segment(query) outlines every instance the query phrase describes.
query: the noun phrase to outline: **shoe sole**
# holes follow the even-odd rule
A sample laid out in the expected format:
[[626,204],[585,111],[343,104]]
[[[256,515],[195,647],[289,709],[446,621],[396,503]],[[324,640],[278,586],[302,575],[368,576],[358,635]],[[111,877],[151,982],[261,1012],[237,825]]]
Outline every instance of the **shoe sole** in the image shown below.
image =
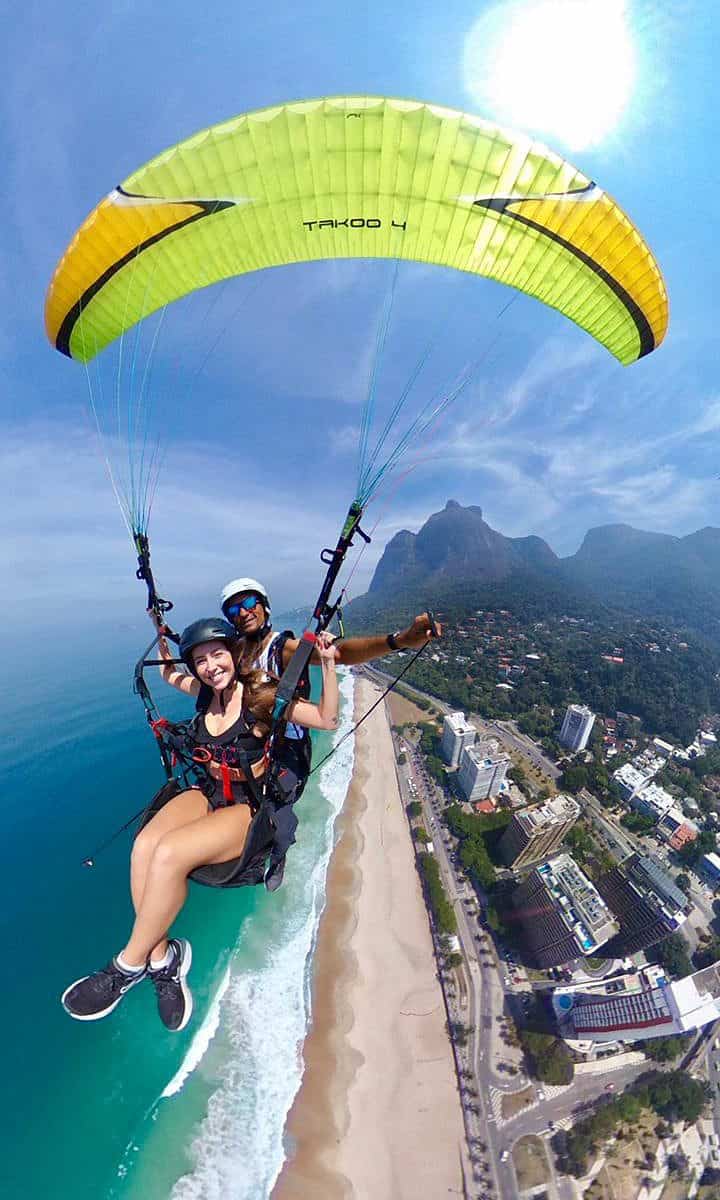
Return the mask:
[[175,939],[181,948],[180,988],[185,1001],[185,1011],[182,1022],[175,1028],[166,1027],[171,1032],[181,1032],[187,1025],[192,1015],[193,1009],[193,999],[191,991],[184,981],[189,972],[192,964],[192,948],[190,942],[185,939]]
[[73,1011],[65,1003],[66,998],[75,986],[88,977],[86,976],[81,977],[65,989],[60,999],[62,1005],[67,1014],[76,1020],[83,1021],[92,1021],[101,1019],[110,1014],[121,1002],[129,990],[146,977],[146,972],[144,971],[138,978],[130,980],[128,984],[113,1003],[99,1012],[90,1014],[80,1014]]

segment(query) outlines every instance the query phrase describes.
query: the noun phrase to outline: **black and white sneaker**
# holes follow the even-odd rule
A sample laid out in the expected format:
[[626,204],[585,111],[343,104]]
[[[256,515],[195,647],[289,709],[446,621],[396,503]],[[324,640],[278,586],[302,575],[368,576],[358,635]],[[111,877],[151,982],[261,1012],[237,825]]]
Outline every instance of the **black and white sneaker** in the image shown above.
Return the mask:
[[192,995],[185,979],[192,964],[192,949],[188,940],[172,938],[168,943],[171,954],[171,961],[167,966],[156,969],[150,967],[148,973],[155,988],[159,1015],[166,1028],[174,1032],[180,1032],[189,1022],[193,1009]]
[[146,976],[148,970],[144,967],[134,972],[123,971],[114,957],[107,966],[100,970],[76,981],[68,987],[62,995],[61,1002],[67,1013],[75,1019],[85,1021],[96,1020],[104,1017],[114,1010],[128,991]]

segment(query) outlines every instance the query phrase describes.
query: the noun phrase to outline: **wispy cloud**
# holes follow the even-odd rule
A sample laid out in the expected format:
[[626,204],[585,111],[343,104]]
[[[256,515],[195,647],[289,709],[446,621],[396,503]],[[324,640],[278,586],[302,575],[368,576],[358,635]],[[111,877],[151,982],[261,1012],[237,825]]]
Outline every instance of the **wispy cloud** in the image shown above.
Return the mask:
[[[489,425],[496,426],[507,424],[515,419],[531,404],[535,404],[540,400],[544,402],[561,388],[567,379],[578,374],[587,375],[588,370],[602,358],[604,351],[589,339],[569,349],[566,341],[558,338],[548,342],[537,351],[489,412],[487,419]],[[591,406],[592,401],[585,392],[584,409]]]
[[675,380],[669,381],[673,404],[657,393],[658,386],[637,372],[635,376],[614,370],[614,379],[624,385],[610,406],[607,399],[607,375],[602,363],[598,369],[595,348],[567,349],[555,338],[517,377],[504,385],[490,410],[465,406],[461,417],[447,420],[433,443],[431,461],[418,467],[418,474],[428,480],[444,470],[449,477],[461,471],[463,491],[486,508],[489,516],[507,533],[538,532],[548,537],[561,552],[574,548],[588,525],[620,520],[680,533],[718,519],[720,497],[711,448],[720,425],[720,403],[714,393],[708,400],[686,383],[681,393]]
[[[189,620],[200,603],[215,610],[219,589],[228,577],[246,572],[263,578],[281,609],[315,597],[324,572],[318,558],[321,547],[334,544],[344,512],[339,496],[324,495],[322,488],[303,494],[292,479],[269,478],[261,463],[240,465],[230,449],[200,444],[169,457],[154,511],[152,536],[153,559],[159,585],[178,601],[178,610]],[[106,613],[117,619],[141,612],[145,594],[134,578],[134,555],[101,460],[84,429],[36,424],[15,430],[0,446],[0,473],[4,492],[0,506],[0,569],[4,578],[12,579],[17,612],[28,614],[42,607],[80,619]]]

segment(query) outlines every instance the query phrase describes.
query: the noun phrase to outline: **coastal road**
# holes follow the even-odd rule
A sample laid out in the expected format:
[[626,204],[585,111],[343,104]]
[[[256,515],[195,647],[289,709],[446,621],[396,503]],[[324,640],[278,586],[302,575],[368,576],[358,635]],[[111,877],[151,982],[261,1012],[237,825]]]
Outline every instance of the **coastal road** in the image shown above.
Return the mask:
[[[423,700],[430,702],[436,709],[445,714],[455,711],[453,707],[434,696],[415,687],[403,679],[400,686],[409,693]],[[363,664],[362,671],[368,674],[375,682],[385,689],[396,677],[374,666]]]
[[[463,900],[475,895],[470,887],[456,877],[439,826],[440,793],[424,771],[420,752],[408,742],[402,741],[402,747],[406,755],[406,764],[396,766],[403,804],[416,797],[421,804],[425,828],[433,839],[434,850],[444,888],[453,905],[457,923],[457,935],[462,950],[468,987],[466,1007],[462,1008],[453,1007],[470,1032],[466,1046],[457,1050],[457,1057],[462,1069],[469,1068],[475,1083],[477,1098],[473,1106],[463,1097],[463,1113],[470,1143],[482,1140],[487,1147],[486,1157],[497,1195],[517,1200],[516,1187],[509,1188],[499,1177],[501,1147],[496,1146],[496,1120],[490,1101],[489,1086],[495,1081],[492,1075],[492,1040],[495,1015],[493,1011],[491,987],[484,985],[483,975],[488,971],[478,961],[477,942],[478,924],[467,913]],[[481,1184],[475,1194],[484,1194]]]

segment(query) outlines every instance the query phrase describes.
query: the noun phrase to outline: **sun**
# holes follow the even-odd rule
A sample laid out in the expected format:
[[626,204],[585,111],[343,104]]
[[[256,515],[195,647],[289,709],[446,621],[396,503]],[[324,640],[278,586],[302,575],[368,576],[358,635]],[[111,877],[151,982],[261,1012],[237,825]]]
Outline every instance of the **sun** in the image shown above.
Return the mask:
[[533,131],[562,142],[574,151],[599,144],[615,129],[631,96],[636,74],[635,54],[625,0],[501,0],[478,19],[465,40],[464,75],[466,89],[481,108],[481,115],[521,130]]

